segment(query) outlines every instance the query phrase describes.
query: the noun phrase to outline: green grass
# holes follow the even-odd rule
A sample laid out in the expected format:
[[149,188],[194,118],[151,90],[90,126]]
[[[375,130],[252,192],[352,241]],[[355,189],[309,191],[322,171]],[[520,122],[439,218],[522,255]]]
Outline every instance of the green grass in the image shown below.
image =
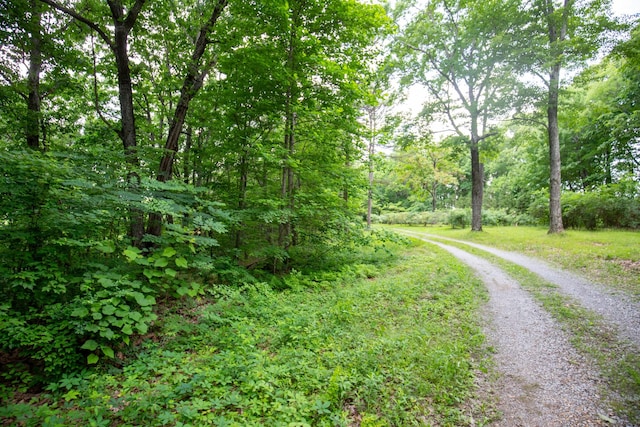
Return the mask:
[[592,280],[624,291],[636,299],[640,299],[640,232],[614,230],[594,231],[584,231],[570,230],[560,235],[547,235],[547,228],[533,227],[483,227],[483,232],[475,232],[447,227],[398,227],[414,231],[425,232],[451,238],[469,241],[514,251],[541,258],[555,265],[578,273]]
[[49,391],[26,398],[22,394],[5,396],[7,404],[0,408],[0,421],[22,425],[40,425],[253,426],[405,426],[418,425],[467,426],[473,414],[476,425],[483,423],[483,413],[472,413],[469,402],[474,390],[474,370],[481,368],[472,360],[481,359],[483,339],[476,310],[486,298],[485,290],[466,268],[445,252],[422,243],[411,248],[385,268],[362,265],[345,269],[335,281],[314,279],[315,287],[308,287],[311,281],[299,276],[292,291],[276,292],[263,283],[239,289],[222,288],[204,300],[172,306],[161,317],[162,321],[132,355],[113,365],[67,377],[48,387]]
[[[570,336],[572,344],[598,367],[605,382],[602,392],[608,401],[621,415],[635,424],[640,423],[640,356],[634,348],[627,343],[619,340],[613,327],[607,324],[601,316],[583,307],[572,298],[560,293],[557,286],[546,281],[524,268],[481,250],[461,243],[440,240],[444,243],[461,248],[466,251],[485,258],[500,267],[520,283],[523,288],[532,294],[542,305],[562,326]],[[494,245],[490,238],[482,237],[482,244]],[[574,237],[570,235],[559,238],[570,240]],[[481,233],[473,233],[473,240],[478,241],[476,235]],[[462,236],[453,237],[462,240],[463,233],[458,233]],[[517,250],[517,244],[508,249]],[[581,236],[581,240],[585,241],[585,236]],[[520,236],[527,236],[526,231]],[[613,241],[608,243],[614,245]]]

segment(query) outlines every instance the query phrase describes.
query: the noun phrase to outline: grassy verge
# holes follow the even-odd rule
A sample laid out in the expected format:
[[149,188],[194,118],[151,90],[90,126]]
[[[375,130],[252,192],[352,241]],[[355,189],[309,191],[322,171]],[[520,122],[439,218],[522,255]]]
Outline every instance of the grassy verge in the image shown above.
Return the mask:
[[[526,269],[481,250],[459,243],[441,240],[444,243],[457,247],[486,259],[499,266],[519,282],[521,286],[532,294],[542,305],[562,326],[570,336],[573,345],[597,365],[605,382],[604,396],[617,411],[635,425],[640,423],[640,354],[631,346],[619,340],[614,329],[604,321],[602,317],[578,304],[574,299],[559,292],[557,286],[548,282]],[[483,243],[489,243],[486,238]]]
[[479,355],[483,341],[476,310],[487,295],[481,285],[467,270],[445,252],[427,245],[415,245],[382,271],[365,264],[347,269],[335,280],[314,279],[314,288],[300,276],[291,290],[276,292],[264,283],[237,289],[221,288],[207,298],[171,307],[161,318],[163,323],[139,345],[134,358],[121,355],[122,363],[69,376],[47,388],[47,392],[29,396],[8,393],[0,410],[0,421],[10,424],[55,426],[59,425],[232,426],[404,426],[417,425],[462,426],[471,424],[465,404],[473,392],[474,368],[473,355]]
[[576,272],[593,280],[624,291],[637,300],[640,300],[640,232],[612,230],[594,231],[584,231],[570,230],[560,235],[547,235],[547,228],[533,227],[483,227],[484,231],[480,233],[446,227],[400,227],[412,231],[416,231],[489,245],[507,250],[511,250],[541,258],[560,267]]

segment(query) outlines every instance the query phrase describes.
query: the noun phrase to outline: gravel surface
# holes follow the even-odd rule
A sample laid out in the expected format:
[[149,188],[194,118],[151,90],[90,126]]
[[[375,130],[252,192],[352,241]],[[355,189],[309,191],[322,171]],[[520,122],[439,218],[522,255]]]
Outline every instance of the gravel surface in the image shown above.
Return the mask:
[[538,275],[545,280],[558,286],[561,292],[572,297],[584,307],[599,314],[610,323],[615,325],[621,337],[627,339],[640,349],[640,304],[633,301],[622,293],[606,288],[600,284],[594,283],[572,273],[552,267],[544,261],[517,253],[502,250],[479,244],[425,234],[418,234],[419,238],[430,237],[453,241],[480,249],[523,267]]
[[[446,250],[471,267],[488,288],[490,298],[485,309],[485,332],[487,343],[495,349],[494,359],[499,377],[496,381],[480,380],[480,395],[493,396],[502,415],[501,419],[491,425],[510,427],[609,426],[613,418],[609,409],[602,406],[598,387],[601,381],[598,370],[593,366],[571,346],[567,336],[547,312],[505,272],[488,261],[452,246],[429,240],[424,234],[408,232],[413,236],[425,240]],[[531,259],[535,266],[540,266],[539,261]]]

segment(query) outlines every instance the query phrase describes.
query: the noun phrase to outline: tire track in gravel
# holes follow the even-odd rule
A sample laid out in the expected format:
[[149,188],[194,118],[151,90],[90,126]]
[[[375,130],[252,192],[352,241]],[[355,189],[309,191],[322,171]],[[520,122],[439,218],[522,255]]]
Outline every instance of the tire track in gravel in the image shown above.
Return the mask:
[[496,393],[498,400],[497,406],[503,417],[493,426],[518,427],[602,426],[607,425],[599,415],[611,412],[601,406],[599,391],[600,378],[597,369],[593,368],[571,345],[567,336],[547,312],[504,271],[482,258],[455,247],[427,239],[422,235],[412,234],[416,237],[438,246],[447,251],[471,267],[485,284],[490,296],[485,313],[487,343],[495,348],[494,360],[500,376],[494,383],[480,385],[494,390],[479,390],[486,394]]
[[539,276],[543,279],[557,286],[560,292],[573,298],[584,307],[600,315],[608,322],[615,326],[621,338],[626,339],[640,349],[640,304],[633,301],[622,293],[607,289],[603,285],[591,282],[573,273],[555,268],[541,260],[518,253],[498,249],[480,244],[433,235],[411,232],[406,232],[421,239],[435,238],[464,244],[487,252],[525,268]]

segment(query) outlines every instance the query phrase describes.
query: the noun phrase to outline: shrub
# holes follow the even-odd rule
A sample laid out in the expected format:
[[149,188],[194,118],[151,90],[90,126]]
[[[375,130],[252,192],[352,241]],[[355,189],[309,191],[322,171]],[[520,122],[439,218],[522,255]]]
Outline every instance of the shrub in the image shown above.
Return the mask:
[[640,228],[640,201],[635,192],[629,190],[629,184],[625,182],[601,187],[591,192],[583,193],[565,193],[562,198],[563,216],[563,223],[566,228],[584,228],[590,230],[601,228],[621,228],[636,229]]
[[459,209],[455,209],[450,212],[449,217],[449,222],[452,228],[460,227],[461,228],[465,228],[469,225],[470,221],[470,212],[466,210]]

